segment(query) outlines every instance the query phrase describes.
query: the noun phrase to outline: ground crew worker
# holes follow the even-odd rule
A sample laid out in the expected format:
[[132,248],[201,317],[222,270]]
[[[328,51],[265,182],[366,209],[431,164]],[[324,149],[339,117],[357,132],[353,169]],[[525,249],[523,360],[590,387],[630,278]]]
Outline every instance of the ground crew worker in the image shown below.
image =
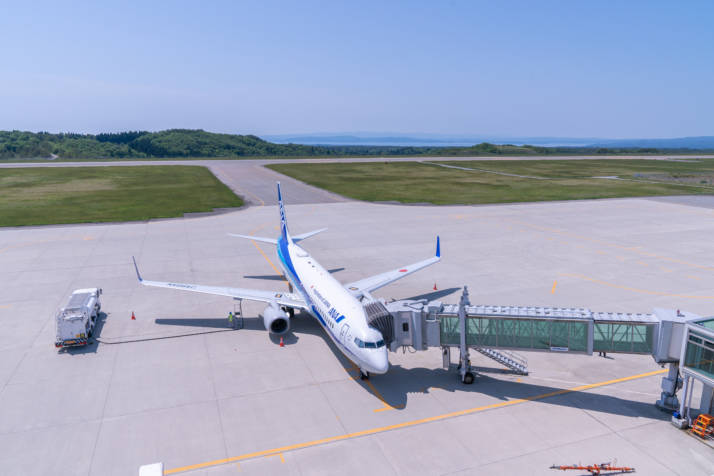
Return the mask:
[[228,317],[228,321],[230,326],[233,327],[233,321],[234,317],[232,312],[229,312]]

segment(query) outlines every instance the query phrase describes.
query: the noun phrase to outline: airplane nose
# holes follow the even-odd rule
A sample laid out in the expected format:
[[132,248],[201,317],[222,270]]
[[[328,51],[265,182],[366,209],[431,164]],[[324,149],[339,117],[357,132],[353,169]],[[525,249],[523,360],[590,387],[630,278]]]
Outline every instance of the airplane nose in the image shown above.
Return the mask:
[[379,352],[374,354],[372,361],[373,369],[373,373],[379,374],[383,374],[387,372],[389,367],[389,363],[386,348],[385,348],[383,352]]

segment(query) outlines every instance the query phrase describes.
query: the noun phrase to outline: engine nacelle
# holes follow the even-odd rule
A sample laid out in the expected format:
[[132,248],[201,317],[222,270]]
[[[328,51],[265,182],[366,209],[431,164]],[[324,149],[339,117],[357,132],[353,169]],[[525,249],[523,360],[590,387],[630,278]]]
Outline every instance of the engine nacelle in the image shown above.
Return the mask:
[[265,328],[270,332],[277,335],[283,335],[289,331],[290,327],[289,315],[284,311],[278,307],[271,304],[266,307],[263,312],[263,317]]

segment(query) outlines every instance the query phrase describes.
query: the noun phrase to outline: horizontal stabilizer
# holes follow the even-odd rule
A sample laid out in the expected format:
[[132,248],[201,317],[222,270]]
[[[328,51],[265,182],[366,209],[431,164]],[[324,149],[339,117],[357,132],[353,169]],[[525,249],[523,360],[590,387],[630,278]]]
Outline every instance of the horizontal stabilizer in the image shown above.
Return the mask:
[[298,235],[292,236],[293,241],[296,242],[306,239],[317,234],[326,230],[327,230],[327,228],[323,228],[321,229],[315,230],[305,233]]
[[277,240],[272,238],[261,237],[249,235],[244,235],[228,233],[229,236],[243,238],[251,240],[259,241],[272,244],[277,244]]

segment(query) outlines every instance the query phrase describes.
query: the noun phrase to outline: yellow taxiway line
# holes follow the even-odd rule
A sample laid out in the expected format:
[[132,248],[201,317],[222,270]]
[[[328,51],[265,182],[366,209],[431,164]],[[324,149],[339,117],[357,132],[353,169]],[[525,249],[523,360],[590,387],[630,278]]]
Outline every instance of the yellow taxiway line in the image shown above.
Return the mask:
[[621,378],[559,390],[531,397],[500,402],[488,405],[461,410],[425,418],[379,427],[324,438],[245,454],[171,469],[163,471],[165,475],[173,474],[206,468],[265,456],[276,455],[282,453],[355,438],[372,435],[389,431],[416,426],[493,409],[506,407],[523,403],[575,392],[582,391],[614,384],[648,377],[665,373],[664,369]]
[[[283,272],[279,270],[260,247],[254,240],[251,240],[251,242],[259,252],[272,268],[279,276],[283,276]],[[289,282],[288,281],[284,279],[287,284]]]
[[[285,279],[282,271],[277,268],[275,264],[271,261],[267,255],[260,247],[255,240],[250,240],[251,242],[262,256],[276,273],[280,276],[283,276],[284,281],[289,284],[287,280]],[[249,233],[249,235],[254,235],[258,231],[268,225],[263,225],[257,228],[256,228]]]
[[[369,379],[361,380],[360,381],[365,383],[372,393],[375,396],[383,403],[383,407],[373,410],[373,412],[381,412],[389,410],[398,409],[403,409],[405,406],[394,406],[389,404],[384,398],[381,394],[374,386]],[[352,376],[353,380],[357,381],[360,375],[360,369],[352,362],[350,362],[351,366],[350,368],[345,368],[349,371],[355,371],[357,376]]]

